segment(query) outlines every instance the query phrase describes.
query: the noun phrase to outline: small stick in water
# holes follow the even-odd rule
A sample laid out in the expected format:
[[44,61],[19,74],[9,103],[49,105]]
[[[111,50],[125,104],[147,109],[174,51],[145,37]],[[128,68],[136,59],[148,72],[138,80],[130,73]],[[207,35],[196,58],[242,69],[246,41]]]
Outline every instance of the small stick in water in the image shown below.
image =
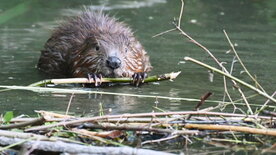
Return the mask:
[[198,108],[205,103],[205,99],[206,100],[213,94],[210,92],[205,93],[203,96],[202,95],[199,102],[195,108],[196,111],[200,109]]

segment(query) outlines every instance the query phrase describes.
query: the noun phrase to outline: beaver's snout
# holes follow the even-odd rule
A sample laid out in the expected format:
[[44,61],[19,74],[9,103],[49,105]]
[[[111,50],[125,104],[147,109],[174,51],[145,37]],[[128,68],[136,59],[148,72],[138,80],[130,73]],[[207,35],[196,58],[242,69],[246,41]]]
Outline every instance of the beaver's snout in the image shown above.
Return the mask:
[[108,59],[106,61],[108,67],[114,70],[120,67],[121,65],[121,61],[118,57],[112,56],[110,57],[108,57]]

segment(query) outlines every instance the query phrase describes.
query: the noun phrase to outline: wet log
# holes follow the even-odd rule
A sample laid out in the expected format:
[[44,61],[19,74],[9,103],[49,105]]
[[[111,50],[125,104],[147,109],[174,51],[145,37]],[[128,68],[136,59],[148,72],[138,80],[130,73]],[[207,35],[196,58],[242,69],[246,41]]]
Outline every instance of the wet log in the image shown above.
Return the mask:
[[[128,154],[143,155],[147,154],[154,155],[172,155],[174,154],[159,151],[155,151],[151,150],[143,149],[128,147],[108,147],[90,146],[86,146],[78,144],[68,143],[63,142],[59,141],[54,142],[44,141],[38,141],[32,140],[19,145],[21,146],[19,147],[26,148],[30,148],[33,150],[37,150],[51,152],[60,152],[72,154],[81,154],[100,155],[104,154],[115,155],[130,155]],[[24,141],[24,139],[14,138],[0,137],[0,145],[4,146],[16,143],[19,143],[20,141]]]

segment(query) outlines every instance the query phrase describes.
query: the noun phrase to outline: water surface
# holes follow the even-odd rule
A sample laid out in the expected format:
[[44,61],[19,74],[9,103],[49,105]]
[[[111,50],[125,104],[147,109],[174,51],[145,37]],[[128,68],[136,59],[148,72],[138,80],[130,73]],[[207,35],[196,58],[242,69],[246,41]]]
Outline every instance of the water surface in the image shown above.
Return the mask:
[[[101,91],[123,93],[157,95],[175,97],[198,98],[208,91],[213,92],[212,100],[222,100],[223,92],[223,83],[220,75],[215,75],[214,82],[209,82],[207,70],[189,62],[184,62],[182,57],[189,56],[214,66],[217,66],[204,51],[193,44],[177,32],[173,32],[154,38],[152,36],[173,27],[173,19],[179,16],[180,1],[174,0],[144,0],[140,1],[122,0],[115,1],[107,0],[92,0],[75,1],[71,0],[47,1],[38,0],[20,1],[0,0],[0,77],[1,85],[26,85],[48,78],[38,72],[36,64],[44,44],[54,28],[64,17],[78,15],[84,6],[96,10],[103,10],[107,13],[118,18],[126,23],[134,30],[137,37],[148,52],[154,69],[150,75],[160,74],[175,71],[182,71],[181,75],[173,82],[168,81],[152,84],[147,84],[138,88],[131,86],[123,86],[97,89]],[[274,91],[276,84],[275,80],[276,76],[275,68],[276,60],[276,33],[275,29],[276,23],[276,3],[272,0],[261,1],[251,0],[230,1],[226,0],[192,0],[186,1],[182,26],[185,31],[212,51],[214,55],[222,61],[227,62],[226,66],[229,68],[233,58],[232,54],[226,54],[230,47],[221,30],[225,29],[236,46],[238,52],[251,73],[255,75],[270,95]],[[137,112],[151,112],[156,104],[156,99],[106,95],[75,95],[69,112],[77,114],[92,115],[98,114],[99,105],[102,105],[106,112],[110,112],[115,114]],[[13,111],[17,114],[27,114],[34,115],[34,110],[44,110],[64,112],[72,94],[62,94],[40,93],[17,90],[0,92],[0,113],[7,111]],[[158,99],[158,107],[169,111],[192,110],[196,102],[165,100]],[[248,77],[241,73],[241,66],[236,64],[233,73],[236,76],[248,81],[253,84]],[[250,99],[251,103],[261,104],[266,100],[261,98]],[[244,89],[246,95],[254,94],[254,92]],[[239,99],[237,93],[232,91],[234,99]]]
[[[208,71],[194,64],[182,61],[184,56],[189,56],[216,66],[204,51],[191,43],[177,32],[173,32],[154,38],[152,36],[173,27],[172,23],[174,18],[178,16],[180,2],[176,1],[155,0],[151,1],[128,1],[124,0],[116,1],[64,1],[62,6],[58,1],[27,1],[17,2],[2,0],[0,7],[0,31],[1,35],[0,50],[0,57],[1,73],[0,80],[2,85],[26,85],[47,78],[37,71],[36,64],[44,44],[54,27],[66,16],[73,16],[79,14],[84,6],[96,10],[103,10],[125,22],[134,30],[137,37],[142,43],[149,54],[154,68],[151,75],[175,71],[182,71],[182,75],[173,82],[162,82],[155,84],[144,85],[139,88],[128,86],[105,88],[100,88],[99,91],[122,92],[137,94],[149,94],[176,97],[198,98],[207,91],[214,92],[212,99],[221,100],[223,93],[223,84],[220,76],[216,74],[212,84],[208,79]],[[226,53],[230,48],[222,31],[224,29],[228,32],[230,37],[237,47],[236,48],[247,67],[256,76],[267,91],[271,93],[275,90],[275,65],[276,61],[275,46],[275,20],[274,1],[252,1],[248,0],[238,1],[225,1],[213,0],[207,1],[195,0],[186,2],[182,25],[185,31],[212,51],[217,58],[228,63],[226,67],[230,66],[233,56]],[[11,110],[21,113],[32,113],[35,109],[63,111],[66,106],[71,95],[65,94],[59,95],[34,93],[23,91],[8,91],[0,94],[2,96],[0,100],[2,106],[1,112]],[[132,112],[150,112],[156,99],[147,99],[131,97],[123,97],[104,95],[100,97],[92,95],[75,95],[71,112],[89,113],[89,111],[96,111],[99,102],[103,102],[105,108],[112,108],[115,113]],[[195,103],[183,101],[179,102],[175,101],[161,100],[159,105],[166,110],[191,110]],[[233,75],[249,80],[245,75],[240,74],[241,70],[240,65],[236,64]],[[253,93],[249,91],[248,95]]]

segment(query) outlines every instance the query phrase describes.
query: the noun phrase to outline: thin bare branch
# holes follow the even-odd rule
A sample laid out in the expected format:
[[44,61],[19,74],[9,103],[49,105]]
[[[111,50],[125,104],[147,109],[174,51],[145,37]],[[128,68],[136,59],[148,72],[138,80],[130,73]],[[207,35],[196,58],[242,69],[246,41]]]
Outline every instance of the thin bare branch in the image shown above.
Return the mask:
[[257,85],[262,91],[266,93],[266,92],[263,88],[258,82],[251,74],[247,69],[246,67],[240,58],[238,54],[235,49],[235,48],[228,35],[226,31],[227,30],[223,30],[224,33],[228,41],[228,42],[230,45],[232,49],[232,50],[237,58],[239,62],[243,68],[244,70],[247,74]]
[[171,29],[170,29],[159,33],[151,37],[154,38],[160,36],[173,31],[177,29],[175,28]]
[[74,94],[73,92],[70,98],[69,103],[68,103],[65,115],[68,115],[69,110],[74,96]]
[[150,140],[142,142],[141,145],[144,145],[150,143],[156,143],[169,140],[174,139],[180,136],[178,135],[172,135],[174,136],[170,136],[168,137],[155,140]]
[[[256,112],[257,115],[266,108],[266,107],[270,100],[268,99],[262,106],[263,107],[259,108],[261,109]],[[276,90],[272,95],[271,97],[274,97],[276,94]]]
[[179,17],[178,22],[178,27],[181,27],[181,23],[183,15],[184,9],[184,0],[181,0],[181,8]]

